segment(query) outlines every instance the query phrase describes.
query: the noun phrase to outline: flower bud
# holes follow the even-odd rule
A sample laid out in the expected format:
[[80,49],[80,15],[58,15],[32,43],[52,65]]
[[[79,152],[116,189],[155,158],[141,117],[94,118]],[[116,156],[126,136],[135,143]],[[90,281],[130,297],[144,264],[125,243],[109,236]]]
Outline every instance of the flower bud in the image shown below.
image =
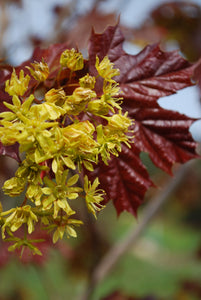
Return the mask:
[[127,113],[126,112],[123,116],[121,113],[121,111],[120,110],[119,114],[115,114],[111,117],[108,117],[108,126],[110,129],[111,130],[117,131],[128,132],[128,127],[132,125],[132,120],[131,120],[127,117]]
[[105,80],[110,81],[114,81],[111,78],[115,76],[120,75],[120,73],[119,69],[113,69],[114,64],[110,62],[109,58],[106,55],[100,63],[99,60],[98,55],[96,58],[96,63],[95,65],[98,72],[100,76],[104,78]]
[[71,71],[75,71],[83,69],[84,65],[84,60],[82,54],[78,52],[73,48],[71,49],[66,49],[62,54],[60,58],[60,62],[61,66],[69,68]]
[[5,182],[3,188],[4,193],[12,197],[14,197],[20,194],[21,194],[25,187],[26,182],[23,178],[13,177],[12,178],[6,181]]
[[91,99],[96,97],[96,93],[90,89],[88,88],[79,87],[75,89],[71,98],[74,104],[77,104],[81,102],[90,101]]
[[62,102],[64,101],[66,96],[64,91],[61,87],[60,89],[55,89],[54,88],[50,89],[45,95],[45,98],[46,102],[54,103],[58,102]]
[[87,75],[81,78],[80,77],[79,83],[81,87],[86,88],[94,89],[94,88],[96,81],[95,77],[94,76],[90,76],[88,73]]
[[88,111],[93,114],[96,115],[107,115],[109,111],[109,107],[104,101],[100,100],[94,100],[90,102],[89,103],[87,108],[87,112]]
[[23,96],[26,91],[28,88],[29,83],[30,79],[29,75],[26,75],[24,78],[24,71],[22,70],[20,71],[19,78],[17,77],[15,69],[14,69],[11,76],[10,80],[7,80],[5,84],[5,90],[9,95],[14,96],[14,95]]
[[46,80],[49,75],[49,68],[47,64],[48,63],[45,63],[42,59],[42,62],[37,62],[31,63],[31,65],[33,68],[33,69],[29,67],[26,68],[29,69],[30,72],[33,77],[38,81],[42,82]]

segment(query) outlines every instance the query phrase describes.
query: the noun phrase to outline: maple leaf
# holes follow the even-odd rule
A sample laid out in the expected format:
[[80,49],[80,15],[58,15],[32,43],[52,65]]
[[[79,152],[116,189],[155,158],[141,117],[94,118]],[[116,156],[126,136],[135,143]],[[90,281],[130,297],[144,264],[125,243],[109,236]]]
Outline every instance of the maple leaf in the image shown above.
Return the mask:
[[[95,2],[95,6],[85,15],[80,17],[76,24],[70,31],[66,33],[67,37],[73,44],[77,45],[81,49],[85,48],[88,42],[90,36],[90,32],[92,24],[93,24],[93,28],[98,31],[102,31],[106,28],[106,24],[116,24],[116,15],[113,13],[104,14],[99,11],[98,11],[96,3]],[[77,39],[77,36],[79,36],[79,39]]]
[[145,193],[149,187],[154,186],[145,167],[139,158],[140,151],[132,144],[130,150],[127,146],[122,146],[122,150],[120,155],[118,158],[114,157],[109,161],[109,165],[107,166],[103,163],[99,163],[99,165],[95,168],[94,172],[87,175],[92,178],[98,177],[102,186],[106,192],[107,195],[105,200],[106,202],[112,199],[118,215],[125,210],[129,212],[134,215],[136,215],[137,209],[142,202]]
[[[96,55],[100,60],[107,55],[110,60],[120,71],[120,75],[114,78],[119,84],[123,98],[122,109],[128,112],[129,117],[135,120],[135,126],[134,130],[135,134],[134,142],[129,150],[123,147],[118,158],[112,158],[108,168],[100,164],[94,174],[99,176],[102,187],[107,191],[108,195],[113,201],[118,214],[125,210],[130,212],[136,214],[138,206],[142,203],[143,197],[146,191],[152,184],[151,180],[145,168],[141,162],[139,155],[142,151],[147,152],[155,165],[171,175],[173,164],[177,162],[182,163],[198,156],[195,151],[196,145],[189,131],[189,127],[195,120],[179,113],[161,108],[156,101],[161,97],[174,94],[176,91],[192,85],[191,78],[193,72],[194,66],[190,64],[175,51],[167,52],[163,52],[157,44],[147,46],[138,55],[129,55],[123,49],[124,38],[118,26],[113,27],[109,26],[103,34],[96,34],[93,30],[90,38],[89,57],[89,67],[91,75],[96,75],[95,65]],[[98,92],[100,90],[101,82],[96,87]]]

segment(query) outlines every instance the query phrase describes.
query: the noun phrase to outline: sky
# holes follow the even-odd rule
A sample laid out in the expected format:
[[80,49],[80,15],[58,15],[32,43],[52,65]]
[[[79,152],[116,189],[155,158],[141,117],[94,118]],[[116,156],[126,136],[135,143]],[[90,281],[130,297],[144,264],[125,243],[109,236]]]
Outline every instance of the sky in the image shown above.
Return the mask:
[[[54,26],[53,14],[51,8],[54,4],[60,5],[69,3],[71,0],[23,0],[23,10],[15,6],[11,5],[9,9],[9,15],[11,15],[10,24],[5,36],[5,40],[11,62],[15,65],[19,64],[30,57],[32,53],[32,47],[28,38],[31,32],[32,36],[51,37]],[[144,1],[140,0],[111,0],[105,4],[102,1],[101,9],[108,13],[117,10],[121,18],[121,22],[127,26],[138,27],[145,20],[149,13],[157,6],[168,1],[164,0],[148,0]],[[169,109],[176,110],[191,117],[201,118],[201,103],[199,100],[199,94],[196,87],[191,87],[180,91],[175,95],[164,97],[159,100],[159,104],[163,107]],[[191,132],[196,140],[201,141],[201,121],[196,121],[191,127]],[[83,11],[90,9],[93,0],[79,0],[76,11],[79,13],[83,13]],[[139,47],[132,44],[127,43],[124,48],[130,53],[135,54],[139,52]],[[201,0],[195,0],[190,2],[201,4]]]

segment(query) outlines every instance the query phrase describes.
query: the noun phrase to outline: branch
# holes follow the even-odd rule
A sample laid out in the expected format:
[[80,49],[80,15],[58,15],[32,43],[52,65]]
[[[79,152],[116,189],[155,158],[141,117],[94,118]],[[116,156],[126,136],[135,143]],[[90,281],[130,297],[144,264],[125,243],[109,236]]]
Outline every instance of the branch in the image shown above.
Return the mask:
[[95,269],[94,273],[93,273],[87,289],[85,293],[81,299],[84,300],[89,300],[93,293],[96,287],[110,272],[115,265],[123,255],[129,250],[131,246],[135,245],[139,238],[147,227],[147,226],[153,218],[161,208],[165,202],[170,196],[181,182],[184,177],[189,169],[196,161],[192,161],[188,163],[181,167],[179,169],[175,174],[173,178],[171,178],[168,184],[160,191],[156,197],[149,202],[145,208],[137,227],[134,225],[125,236],[112,246],[110,250],[106,254]]

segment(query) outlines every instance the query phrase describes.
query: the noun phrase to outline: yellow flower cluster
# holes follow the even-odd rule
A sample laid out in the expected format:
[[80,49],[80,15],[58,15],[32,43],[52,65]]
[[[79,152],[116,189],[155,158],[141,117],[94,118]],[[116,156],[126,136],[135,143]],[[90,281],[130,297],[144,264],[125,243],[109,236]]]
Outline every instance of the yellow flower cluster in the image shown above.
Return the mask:
[[[5,194],[14,197],[24,193],[25,197],[17,207],[4,212],[0,210],[0,222],[2,226],[2,238],[14,242],[10,250],[26,246],[33,250],[33,253],[40,254],[40,252],[27,237],[34,231],[36,223],[41,224],[42,228],[53,231],[53,242],[63,238],[65,232],[67,236],[77,237],[74,227],[83,223],[80,219],[71,217],[77,213],[71,206],[71,202],[75,200],[81,201],[85,200],[88,211],[94,215],[104,207],[101,203],[104,197],[104,191],[98,188],[99,182],[98,177],[92,184],[86,175],[82,180],[82,170],[84,166],[89,171],[93,171],[94,164],[98,164],[100,157],[107,165],[111,154],[118,156],[122,142],[129,146],[129,128],[132,124],[126,113],[122,114],[120,103],[121,99],[118,98],[119,88],[113,77],[119,75],[119,71],[113,67],[107,56],[100,62],[97,56],[96,65],[98,76],[103,78],[103,91],[101,95],[97,95],[95,89],[97,78],[88,74],[80,78],[71,95],[66,94],[66,88],[71,85],[71,77],[66,86],[49,89],[39,104],[33,93],[29,94],[29,84],[31,76],[40,84],[49,77],[49,67],[44,61],[32,63],[28,68],[30,75],[25,76],[22,69],[18,77],[14,69],[10,79],[6,81],[5,90],[12,98],[12,104],[4,102],[4,105],[10,110],[0,113],[0,141],[5,145],[19,144],[19,149],[24,158],[13,177],[4,183],[3,190]],[[61,69],[58,73],[58,77],[62,70],[70,69],[70,74],[84,68],[84,61],[82,54],[73,49],[62,52],[60,60]],[[25,233],[24,238],[19,238],[13,235],[23,225]]]

